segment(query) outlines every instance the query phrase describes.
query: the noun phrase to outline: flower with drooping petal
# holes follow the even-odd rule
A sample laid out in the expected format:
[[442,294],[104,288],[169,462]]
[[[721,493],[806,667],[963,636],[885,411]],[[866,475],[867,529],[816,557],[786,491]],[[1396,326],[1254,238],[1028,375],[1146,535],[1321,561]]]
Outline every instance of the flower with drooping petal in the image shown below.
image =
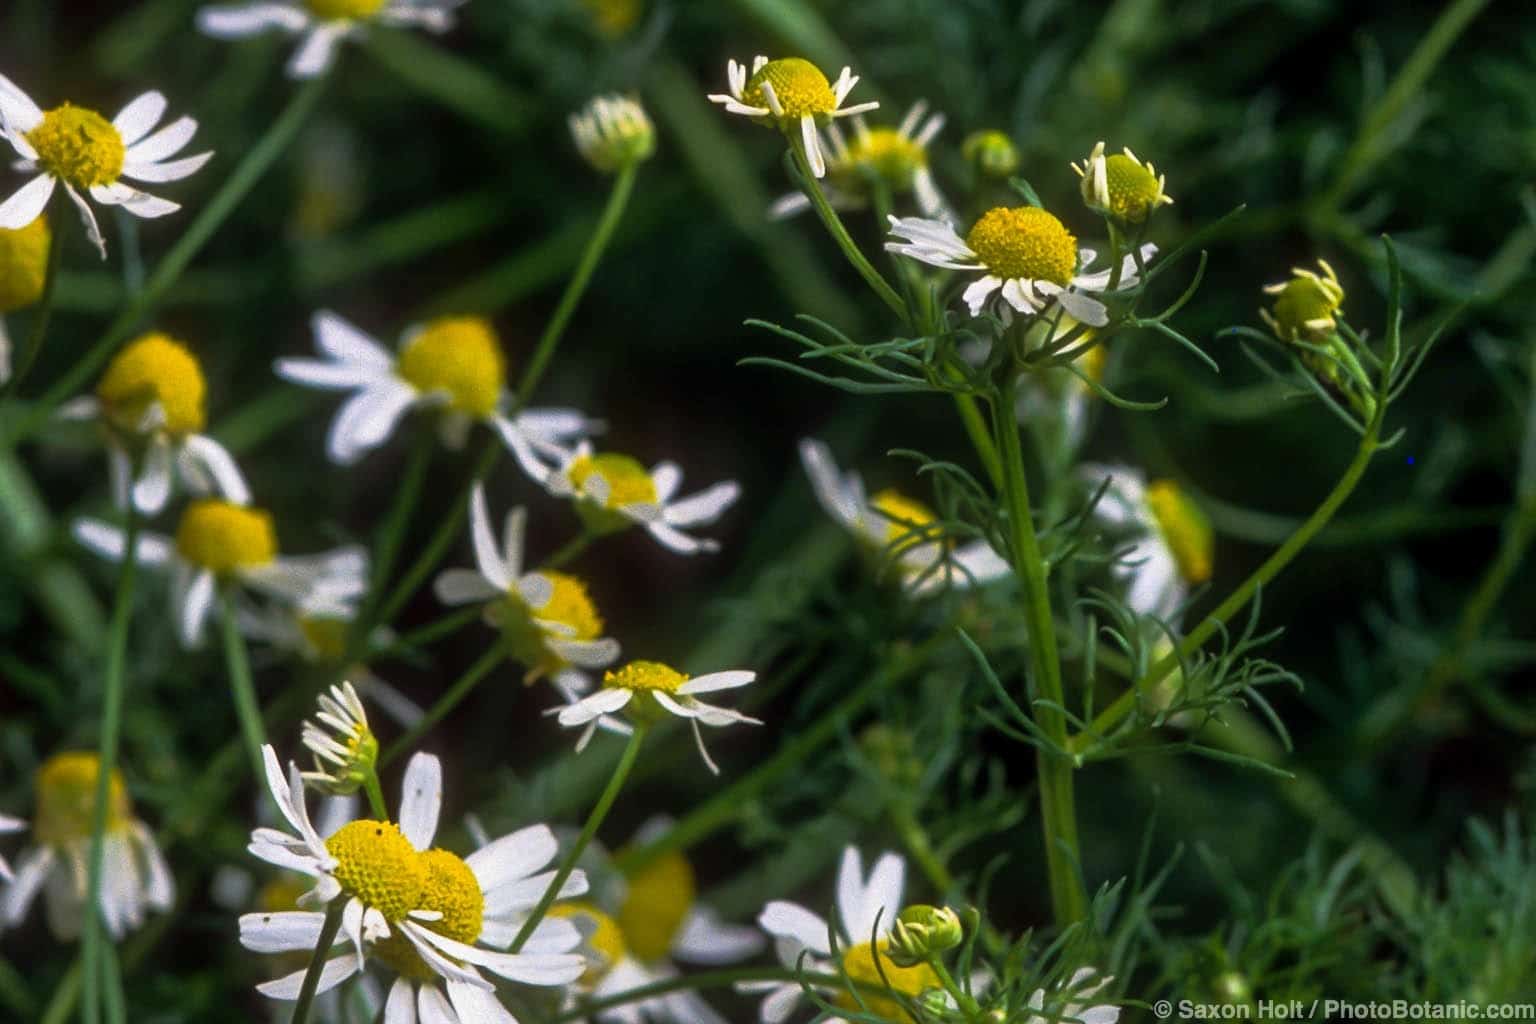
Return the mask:
[[[822,191],[835,209],[857,210],[869,206],[872,180],[884,186],[893,197],[912,193],[923,216],[952,222],[954,217],[933,179],[929,161],[928,146],[946,122],[943,113],[928,114],[926,101],[915,102],[897,127],[869,127],[862,115],[854,117],[852,140],[847,139],[835,123],[826,126],[823,146],[826,151],[827,179]],[[810,201],[803,192],[790,192],[770,206],[771,217],[793,216],[810,208]]]
[[733,113],[778,126],[790,137],[797,129],[812,173],[819,179],[827,173],[818,129],[818,124],[876,109],[877,101],[844,107],[843,103],[859,79],[845,66],[835,84],[830,83],[822,71],[809,61],[796,57],[773,60],[760,55],[753,59],[750,76],[746,66],[730,60],[728,64],[729,94],[712,94],[708,98]]
[[95,111],[65,103],[46,112],[10,80],[0,74],[0,130],[22,159],[16,168],[34,176],[0,205],[0,228],[19,229],[31,224],[43,211],[60,183],[77,208],[90,240],[105,260],[106,246],[87,197],[102,205],[118,206],[138,218],[160,218],[181,208],[177,203],[149,195],[123,180],[151,183],[172,182],[195,174],[212,156],[211,151],[165,162],[184,148],[196,132],[198,122],[186,116],[151,134],[169,105],[162,93],[150,91],[134,99],[111,122]]
[[12,372],[11,342],[4,321],[4,315],[31,306],[40,299],[45,289],[52,234],[46,215],[40,215],[30,223],[17,229],[0,228],[0,385],[9,380]]
[[333,312],[320,312],[312,319],[316,345],[324,359],[282,358],[275,363],[277,375],[304,386],[357,392],[341,407],[332,423],[327,444],[329,456],[338,464],[351,464],[386,440],[406,410],[418,407],[439,411],[441,437],[450,448],[462,447],[472,423],[481,422],[494,429],[526,472],[540,480],[548,468],[535,456],[535,450],[558,450],[558,445],[591,431],[597,425],[573,409],[525,409],[510,415],[505,411],[512,401],[505,384],[506,365],[499,341],[489,322],[477,317],[445,317],[405,331],[397,356]]
[[819,440],[802,439],[799,452],[817,500],[830,515],[883,560],[889,558],[909,593],[929,593],[947,586],[962,587],[986,583],[1011,574],[1010,565],[981,538],[956,547],[938,535],[938,517],[924,505],[889,488],[866,498],[863,482],[856,472],[841,473],[828,446]]
[[[790,969],[802,965],[807,972],[834,973],[832,940],[834,933],[843,974],[854,981],[878,988],[888,988],[892,995],[881,995],[865,991],[860,993],[869,1010],[889,1020],[906,1020],[908,1015],[895,995],[916,998],[927,990],[942,987],[939,978],[928,964],[905,968],[896,966],[886,953],[890,932],[903,905],[905,863],[897,854],[886,853],[877,860],[866,880],[859,851],[851,846],[844,849],[839,869],[836,890],[837,926],[797,902],[774,900],[766,904],[757,921],[774,940],[780,962]],[[763,1024],[780,1024],[794,1011],[804,993],[799,982],[747,982],[738,984],[739,990],[766,993],[759,1011]],[[835,1005],[851,1010],[859,1009],[846,988],[820,989]]]
[[502,631],[512,657],[527,666],[526,683],[547,676],[569,701],[591,688],[591,679],[584,670],[606,668],[618,659],[620,652],[618,641],[600,636],[604,623],[580,578],[557,570],[523,571],[526,510],[520,507],[512,510],[505,520],[500,546],[489,515],[483,485],[476,483],[471,496],[470,519],[477,569],[447,569],[438,576],[433,587],[440,600],[449,605],[484,603],[484,621]]
[[[134,551],[139,564],[172,570],[172,606],[182,644],[190,647],[199,644],[220,585],[243,585],[295,606],[316,594],[345,599],[361,594],[367,586],[367,559],[362,547],[350,546],[313,556],[280,556],[271,515],[261,509],[212,498],[195,501],[186,506],[174,537],[140,531]],[[82,545],[107,558],[120,562],[124,554],[125,538],[123,530],[99,520],[83,518],[74,522],[74,535]]]
[[1081,179],[1081,190],[1085,204],[1092,210],[1127,225],[1141,225],[1159,206],[1172,204],[1174,200],[1164,192],[1165,177],[1158,174],[1151,163],[1143,163],[1126,147],[1121,154],[1105,156],[1105,142],[1099,141],[1081,165],[1074,162],[1071,166]]
[[[979,315],[996,293],[1001,295],[1000,311],[1035,316],[1059,308],[1083,323],[1098,327],[1108,323],[1107,307],[1093,295],[1109,292],[1112,270],[1086,271],[1096,257],[1095,250],[1077,247],[1076,239],[1056,217],[1038,206],[994,207],[977,220],[963,239],[948,222],[922,218],[890,218],[891,234],[900,241],[886,242],[885,249],[940,268],[981,272],[982,276],[964,290],[963,298],[973,316]],[[1116,290],[1131,287],[1140,279],[1135,255],[1124,257]],[[1157,247],[1148,242],[1139,249],[1143,265],[1155,255]]]
[[552,496],[574,499],[577,512],[588,529],[598,534],[618,532],[639,524],[662,545],[684,555],[718,550],[718,543],[684,534],[683,528],[712,523],[735,502],[741,490],[735,481],[723,481],[687,498],[673,499],[682,478],[680,467],[670,461],[659,463],[648,471],[638,460],[620,453],[596,453],[590,443],[583,440],[574,451],[562,453],[558,466],[544,466],[539,480]]
[[334,63],[338,46],[343,40],[363,38],[372,23],[392,27],[414,27],[441,34],[453,26],[452,12],[467,0],[276,0],[257,0],[253,2],[208,6],[197,11],[196,25],[203,34],[220,39],[240,39],[274,30],[303,38],[287,65],[288,77],[305,80],[325,73]]
[[[385,1008],[385,1021],[422,1021],[434,1024],[516,1024],[477,967],[519,984],[561,986],[580,976],[585,966],[581,958],[568,952],[580,944],[580,934],[566,921],[541,922],[519,954],[503,953],[553,878],[553,871],[540,872],[559,850],[552,832],[540,824],[500,838],[465,859],[433,845],[442,803],[442,767],[434,756],[418,752],[406,768],[398,823],[365,819],[349,822],[323,841],[309,821],[299,769],[291,763],[286,779],[270,746],[263,748],[268,786],[292,832],[266,828],[254,829],[249,849],[258,858],[316,879],[301,904],[326,906],[335,900],[344,900],[337,952],[322,967],[318,990],[324,992],[362,970],[371,959],[395,973]],[[246,914],[240,918],[241,944],[258,953],[285,953],[315,949],[325,919],[323,911]],[[280,1000],[297,999],[307,970],[300,970],[256,987],[266,996]],[[586,891],[586,876],[574,871],[561,893],[574,896]]]
[[138,511],[147,516],[161,512],[178,482],[194,495],[216,494],[241,506],[250,503],[251,493],[233,457],[218,441],[204,433],[206,384],[201,365],[185,344],[161,333],[148,333],[129,343],[110,362],[93,395],[67,402],[59,411],[64,419],[99,421],[106,430],[112,493],[117,506],[125,509],[130,498]]
[[700,725],[762,724],[759,720],[698,700],[696,695],[745,686],[755,681],[756,673],[749,671],[722,671],[691,678],[662,663],[651,661],[633,661],[616,670],[606,671],[601,689],[564,707],[551,709],[546,713],[557,715],[560,725],[568,727],[586,726],[576,745],[578,753],[584,749],[599,725],[609,724],[611,717],[623,709],[632,721],[647,723],[655,722],[665,712],[688,720],[704,763],[714,775],[720,772],[704,746]]
[[[32,825],[33,845],[23,851],[17,861],[14,880],[0,894],[0,926],[15,926],[24,918],[38,893],[46,889],[47,917],[51,931],[62,940],[78,938],[85,913],[97,787],[101,772],[101,760],[94,752],[64,752],[49,758],[38,770],[36,778],[36,812]],[[115,940],[143,924],[146,910],[168,911],[174,904],[174,880],[148,826],[134,816],[131,800],[120,773],[114,769],[109,778],[104,823],[102,873],[97,905],[108,934]]]
[[1191,588],[1208,581],[1213,573],[1214,537],[1208,517],[1172,479],[1147,480],[1141,472],[1121,465],[1087,465],[1082,468],[1083,478],[1095,489],[1107,479],[1109,484],[1095,508],[1095,515],[1108,525],[1132,530],[1136,535],[1118,563],[1118,572],[1129,580],[1127,603],[1138,614],[1170,619],[1185,605]]

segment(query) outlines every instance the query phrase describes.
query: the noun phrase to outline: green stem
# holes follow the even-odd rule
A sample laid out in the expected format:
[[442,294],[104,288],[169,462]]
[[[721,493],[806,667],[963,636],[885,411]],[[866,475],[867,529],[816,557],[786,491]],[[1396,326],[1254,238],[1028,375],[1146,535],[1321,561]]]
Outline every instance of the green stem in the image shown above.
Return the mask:
[[958,985],[940,957],[934,956],[928,962],[943,986],[969,1020],[975,1020],[980,1015],[980,1007],[976,1000]]
[[371,770],[365,780],[365,791],[370,807],[370,811],[376,820],[383,821],[389,820],[387,807],[376,770]]
[[365,635],[353,639],[360,649],[366,649],[367,634],[375,623],[374,616],[396,559],[413,511],[417,505],[435,442],[434,431],[424,424],[418,424],[418,432],[413,441],[406,465],[387,518],[379,530],[373,559],[369,597],[356,621],[356,628],[363,630]]
[[544,564],[544,568],[555,569],[561,568],[582,554],[597,539],[597,535],[585,529],[556,551]]
[[428,709],[421,719],[382,753],[377,762],[379,768],[384,767],[415,745],[428,731],[469,695],[482,679],[503,660],[506,654],[505,643],[497,641]]
[[631,196],[638,169],[638,163],[630,163],[621,169],[615,180],[605,209],[550,320],[536,346],[517,388],[518,405],[525,405],[535,390],[603,254],[610,242]]
[[696,807],[657,840],[642,846],[627,848],[616,856],[615,865],[622,873],[633,873],[666,853],[685,849],[739,818],[743,807],[757,794],[792,770],[817,750],[840,735],[848,720],[876,695],[919,670],[951,634],[941,629],[922,644],[873,674],[807,728],[797,732],[770,758]]
[[1251,575],[1187,635],[1177,648],[1150,668],[1147,674],[1095,717],[1088,729],[1072,737],[1067,744],[1070,752],[1079,753],[1123,719],[1134,709],[1142,692],[1156,685],[1169,675],[1250,601],[1256,592],[1280,573],[1327,524],[1356,488],[1375,452],[1385,405],[1383,401],[1361,440],[1353,459],[1331,492],[1309,518]]
[[[1066,723],[1062,712],[1064,693],[1046,570],[1035,531],[1018,427],[1013,414],[1016,384],[1011,374],[993,405],[994,428],[1003,464],[1006,503],[1014,568],[1025,599],[1029,645],[1040,702],[1033,706],[1036,721],[1047,738],[1058,747],[1066,747]],[[1073,786],[1073,764],[1059,753],[1041,746],[1036,756],[1046,857],[1054,914],[1059,926],[1079,921],[1086,915],[1086,897],[1079,875],[1080,860]]]
[[0,435],[0,448],[7,448],[39,429],[50,419],[56,406],[77,392],[141,322],[148,315],[268,169],[294,139],[320,97],[328,76],[321,76],[298,88],[264,137],[248,151],[236,169],[188,227],[148,279],[144,288],[109,325],[101,337],[73,362],[69,370],[4,435]]
[[64,226],[71,218],[67,214],[52,226],[43,292],[35,309],[26,345],[20,354],[20,358],[9,381],[0,389],[0,393],[17,391],[32,368],[41,350],[51,320],[63,246]]
[[306,1024],[326,958],[333,945],[342,923],[343,900],[333,900],[327,909],[320,936],[311,957],[295,1007],[292,1024]]
[[550,884],[509,948],[510,953],[516,954],[523,948],[555,900],[614,804],[636,760],[647,731],[647,725],[636,723],[614,772],[587,819],[576,842],[565,856]]
[[92,812],[92,829],[88,865],[82,948],[83,979],[82,1012],[86,1024],[96,1024],[100,1019],[100,985],[103,980],[102,944],[104,940],[98,907],[104,864],[104,836],[110,793],[110,781],[116,769],[125,685],[125,671],[129,629],[137,569],[138,516],[130,501],[126,513],[127,521],[123,536],[123,550],[107,646],[103,690],[103,706],[98,753],[99,761]]
[[265,744],[265,736],[261,713],[252,678],[245,641],[239,630],[233,588],[226,587],[222,596],[221,628],[226,666],[229,677],[231,692],[245,747],[252,764],[253,778],[259,781],[265,777],[262,749]]
[[946,896],[956,889],[956,881],[934,849],[927,833],[908,807],[899,805],[891,809],[891,819],[908,852],[940,897]]
[[802,140],[797,132],[790,134],[791,151],[801,177],[804,191],[825,226],[852,265],[873,291],[904,323],[910,321],[910,314],[901,297],[869,261],[854,241],[839,217],[826,198],[819,181],[812,173]]

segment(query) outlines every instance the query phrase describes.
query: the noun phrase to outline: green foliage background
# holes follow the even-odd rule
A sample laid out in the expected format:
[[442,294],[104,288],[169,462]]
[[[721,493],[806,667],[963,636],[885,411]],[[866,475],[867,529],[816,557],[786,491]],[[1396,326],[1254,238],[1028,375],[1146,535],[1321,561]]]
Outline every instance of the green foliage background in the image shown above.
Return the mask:
[[[330,307],[384,339],[435,311],[491,315],[517,370],[602,208],[606,184],[575,155],[563,119],[597,91],[635,92],[658,124],[661,144],[538,400],[596,410],[624,451],[681,460],[691,482],[739,478],[746,496],[720,527],[721,555],[681,560],[639,536],[612,540],[578,563],[628,653],[706,669],[750,664],[769,682],[764,727],[719,745],[725,782],[742,775],[896,656],[921,615],[870,584],[846,540],[816,509],[794,454],[798,437],[825,436],[875,484],[917,486],[893,447],[964,459],[949,404],[930,398],[855,398],[737,360],[782,346],[742,320],[815,312],[864,337],[881,314],[812,220],[768,223],[766,202],[789,187],[775,138],[708,106],[730,56],[801,53],[832,69],[850,62],[891,121],[920,96],[948,114],[936,171],[948,195],[966,196],[957,142],[976,128],[1006,129],[1046,206],[1086,227],[1069,164],[1102,138],[1155,161],[1176,200],[1151,236],[1166,248],[1242,203],[1247,211],[1208,240],[1209,274],[1177,323],[1222,365],[1220,376],[1150,334],[1116,339],[1110,376],[1120,394],[1171,402],[1155,415],[1099,410],[1090,455],[1177,479],[1197,495],[1218,529],[1216,597],[1244,578],[1333,485],[1354,445],[1324,409],[1268,383],[1219,329],[1256,322],[1260,286],[1321,255],[1340,269],[1353,322],[1381,331],[1386,276],[1377,234],[1390,231],[1405,264],[1410,339],[1450,316],[1453,326],[1388,424],[1408,431],[1314,544],[1263,597],[1262,624],[1286,629],[1265,653],[1302,676],[1306,690],[1273,697],[1297,747],[1277,764],[1302,775],[1348,816],[1308,814],[1294,783],[1212,761],[1153,754],[1079,772],[1084,868],[1091,889],[1134,872],[1147,835],[1154,868],[1185,848],[1153,902],[1166,909],[1131,928],[1141,960],[1127,994],[1200,993],[1232,966],[1268,995],[1408,993],[1441,999],[1531,996],[1536,940],[1526,919],[1536,855],[1522,818],[1536,790],[1529,754],[1532,586],[1519,561],[1480,614],[1478,592],[1506,534],[1531,528],[1530,456],[1521,464],[1531,404],[1536,229],[1536,22],[1521,4],[1118,0],[1110,5],[984,0],[749,0],[651,5],[628,34],[604,37],[575,0],[474,0],[444,40],[384,32],[346,54],[303,137],[171,291],[154,323],[192,343],[209,371],[212,431],[234,450],[293,552],[371,536],[400,476],[403,438],[348,472],[326,465],[321,440],[334,403],[276,380],[271,360],[308,351],[310,313]],[[816,754],[747,802],[693,856],[722,908],[750,918],[766,891],[823,901],[841,843],[902,847],[892,783],[859,754],[852,737],[873,719],[913,731],[925,781],[913,811],[955,876],[976,881],[1004,853],[987,894],[992,923],[1015,932],[1050,920],[1028,757],[977,719],[974,665],[958,649],[902,680]],[[123,762],[142,814],[167,832],[183,903],[124,947],[134,1021],[210,1020],[259,1002],[248,986],[267,968],[235,943],[234,918],[207,897],[217,867],[241,862],[253,803],[217,651],[179,652],[154,585],[143,587],[134,623]],[[57,748],[95,743],[104,614],[113,574],[71,545],[64,523],[107,506],[104,457],[86,436],[61,429],[0,459],[0,809],[28,813],[32,768]],[[113,4],[12,0],[0,14],[0,69],[34,94],[112,109],[150,86],[199,119],[216,161],[170,193],[193,212],[276,117],[294,85],[279,77],[287,40],[223,44],[194,34],[189,0]],[[448,769],[449,819],[475,810],[494,826],[582,815],[617,751],[601,742],[576,761],[510,666],[428,738]],[[182,216],[124,225],[105,266],[74,238],[38,383],[57,379],[186,224]],[[680,743],[675,758],[650,759],[604,834],[614,844],[656,810],[680,816],[717,789]],[[72,960],[34,921],[1,940],[8,1019],[36,1020]],[[476,629],[379,673],[425,703],[481,653],[487,636]],[[1353,863],[1363,837],[1396,852],[1421,880],[1414,913],[1383,910],[1372,867]],[[552,551],[569,532],[568,514],[508,470],[497,475],[491,507],[530,501],[534,550]],[[444,516],[469,463],[437,459],[406,550]],[[1383,733],[1375,724],[1432,672],[1446,684]],[[257,663],[264,696],[293,682],[291,666]],[[437,607],[424,589],[396,627],[429,621]],[[1415,68],[1428,33],[1449,28],[1446,46]],[[879,241],[868,216],[853,218],[861,242]],[[750,1020],[749,1004],[722,996],[734,1019]]]

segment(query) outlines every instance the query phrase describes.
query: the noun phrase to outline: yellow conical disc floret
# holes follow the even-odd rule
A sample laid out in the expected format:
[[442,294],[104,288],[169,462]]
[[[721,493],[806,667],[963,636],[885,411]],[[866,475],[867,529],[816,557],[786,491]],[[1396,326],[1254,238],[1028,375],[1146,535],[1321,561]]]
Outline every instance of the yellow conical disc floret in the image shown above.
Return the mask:
[[109,422],[123,431],[138,432],[151,405],[158,403],[164,415],[163,429],[172,435],[181,436],[200,432],[205,424],[205,380],[199,363],[185,345],[161,333],[150,333],[128,344],[110,363],[97,388],[97,397]]
[[188,505],[177,528],[175,539],[178,554],[192,565],[220,574],[271,563],[277,555],[277,545],[271,518],[267,512],[216,499],[201,499]]
[[504,390],[505,362],[496,334],[488,322],[478,317],[447,317],[430,322],[406,344],[399,357],[398,370],[402,378],[424,392],[447,394],[451,409],[476,417],[486,417],[496,410]]
[[52,235],[45,216],[40,215],[28,225],[19,229],[0,229],[0,314],[7,313],[32,305],[41,297],[46,282],[48,258]]
[[121,173],[125,157],[125,148],[121,135],[113,124],[95,111],[66,103],[45,113],[41,122],[25,136],[38,155],[38,165],[79,190],[116,182]]
[[540,575],[550,580],[553,585],[551,597],[545,605],[536,611],[540,619],[559,623],[572,629],[568,639],[582,641],[596,640],[600,634],[604,623],[588,592],[586,584],[575,576],[556,571],[541,570]]
[[765,96],[764,83],[770,84],[783,118],[797,120],[806,115],[830,115],[837,107],[836,96],[826,76],[812,63],[801,58],[785,58],[768,62],[748,79],[741,98],[746,105],[774,109]]
[[304,4],[315,17],[322,19],[364,19],[372,16],[383,7],[386,0],[304,0]]
[[426,883],[422,893],[420,908],[441,913],[442,919],[427,924],[432,930],[463,943],[472,944],[479,938],[483,922],[484,898],[478,880],[465,861],[447,850],[433,849],[420,855],[427,872]]
[[1264,287],[1265,292],[1276,297],[1272,312],[1262,311],[1263,316],[1277,336],[1286,341],[1318,340],[1337,329],[1337,319],[1341,314],[1345,293],[1332,267],[1326,261],[1318,260],[1322,274],[1303,268],[1294,268],[1288,281]]
[[[846,948],[842,962],[844,973],[856,983],[878,989],[888,988],[897,993],[914,998],[928,989],[942,987],[939,978],[927,963],[908,968],[898,967],[886,954],[888,941],[882,938],[879,942],[878,954],[868,941]],[[860,996],[870,1011],[890,1021],[912,1021],[911,1017],[896,999],[860,988]],[[858,1005],[847,991],[840,991],[835,1000],[836,1004],[850,1010],[857,1009]]]
[[[95,753],[67,752],[53,756],[39,768],[35,779],[37,811],[33,829],[40,842],[55,846],[84,841],[92,836],[96,792],[100,771],[100,759]],[[107,833],[120,832],[132,821],[132,806],[121,776],[115,769],[109,777],[105,825]]]
[[989,211],[972,227],[965,241],[993,276],[1004,279],[1020,279],[1050,282],[1063,287],[1070,283],[1077,264],[1078,252],[1075,238],[1055,216],[1033,205],[1014,208],[999,207]]
[[616,670],[608,670],[604,676],[604,687],[609,688],[621,688],[639,692],[660,691],[670,694],[675,693],[690,677],[660,662],[640,660],[631,662]]
[[547,633],[544,627],[534,621],[558,623],[572,631],[561,635],[559,639],[580,642],[596,640],[600,636],[604,622],[588,592],[587,585],[577,577],[553,570],[540,570],[539,575],[550,581],[553,589],[549,600],[537,610],[528,607],[514,589],[509,595],[510,614],[505,617],[503,624],[512,657],[531,668],[529,680],[563,667],[566,663],[546,646]]
[[422,898],[429,885],[429,867],[423,856],[416,851],[394,823],[365,819],[351,822],[341,828],[326,841],[326,849],[338,864],[332,874],[345,891],[381,913],[389,923],[400,921],[412,910],[423,908]]
[[1214,537],[1210,522],[1203,512],[1173,481],[1164,479],[1151,482],[1146,491],[1146,500],[1161,535],[1173,556],[1180,574],[1187,583],[1196,584],[1208,581],[1213,573]]
[[657,501],[657,493],[650,475],[639,461],[629,456],[615,453],[601,453],[589,456],[580,456],[572,462],[567,472],[570,482],[579,490],[594,473],[599,473],[608,485],[608,497],[604,505],[611,509],[633,504],[651,503]]
[[597,958],[589,958],[589,966],[581,980],[586,985],[595,984],[616,963],[626,955],[625,935],[616,921],[593,904],[578,901],[555,905],[549,909],[549,916],[583,920],[590,924],[590,932],[585,939],[585,945]]
[[649,962],[666,957],[671,950],[676,935],[693,906],[696,894],[695,876],[689,862],[678,852],[669,852],[654,859],[628,878],[626,895],[618,914],[618,922],[628,945],[638,959]]

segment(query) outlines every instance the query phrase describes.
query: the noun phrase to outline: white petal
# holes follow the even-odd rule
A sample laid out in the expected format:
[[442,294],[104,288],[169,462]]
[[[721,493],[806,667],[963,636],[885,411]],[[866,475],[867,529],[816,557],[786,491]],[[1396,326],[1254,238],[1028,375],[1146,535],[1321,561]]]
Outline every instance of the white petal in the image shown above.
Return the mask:
[[368,366],[385,371],[393,371],[395,359],[384,346],[340,316],[326,309],[315,313],[311,323],[317,349],[323,354],[340,363]]
[[813,115],[806,114],[801,117],[801,128],[802,140],[810,170],[814,176],[819,179],[826,176],[826,167],[820,144],[819,134],[816,129],[816,123]]
[[447,984],[449,998],[461,1024],[518,1024],[516,1018],[504,1008],[494,993],[450,980]]
[[97,251],[101,259],[105,260],[107,255],[105,241],[98,224],[94,212],[86,201],[72,186],[65,184],[64,189],[71,201],[75,205],[88,239]]
[[353,26],[346,21],[333,21],[312,27],[287,65],[287,70],[290,76],[297,79],[313,78],[326,71],[333,62],[338,44],[352,32]]
[[330,389],[347,390],[377,386],[395,380],[391,367],[377,368],[371,365],[347,362],[336,363],[304,358],[282,358],[275,361],[274,368],[277,375],[294,383],[306,386]]
[[476,571],[454,568],[440,573],[434,581],[434,593],[443,604],[456,605],[484,602],[501,596],[505,593],[494,587]]
[[57,179],[48,172],[38,175],[11,195],[0,207],[0,229],[18,230],[31,224],[43,212],[57,185]]
[[736,501],[740,494],[740,486],[732,480],[715,485],[690,497],[665,506],[664,513],[666,524],[682,527],[711,522],[717,518]]
[[141,95],[129,103],[113,120],[113,125],[119,132],[123,145],[128,148],[146,137],[163,116],[167,107],[167,99],[157,91],[150,91]]
[[489,583],[504,592],[512,588],[513,577],[497,548],[496,540],[489,514],[483,485],[477,482],[472,490],[470,509],[472,539],[477,563],[481,573]]
[[678,692],[685,695],[711,692],[744,686],[754,682],[757,673],[750,671],[723,671],[699,676],[691,679],[678,688]]
[[391,987],[385,1007],[384,1024],[416,1024],[417,1019],[414,988],[412,983],[403,977],[398,977]]
[[5,76],[0,75],[0,121],[16,132],[21,133],[30,132],[43,120],[43,112],[29,96]]
[[[207,164],[214,154],[210,151],[174,161],[164,163],[131,158],[125,162],[122,175],[133,180],[150,183],[159,183],[179,181],[191,176]],[[151,214],[139,213],[140,216],[154,216]]]
[[707,539],[695,538],[681,532],[662,522],[653,522],[646,525],[646,529],[660,544],[677,553],[688,555],[719,550],[718,542]]
[[979,279],[967,287],[962,296],[963,301],[967,304],[972,316],[979,316],[986,302],[1003,284],[1002,279],[989,274]]
[[829,924],[818,915],[799,904],[788,901],[770,901],[758,916],[758,924],[771,935],[792,940],[801,946],[823,956],[830,956]]
[[154,516],[163,508],[169,497],[172,479],[171,447],[165,436],[158,436],[150,442],[145,453],[142,471],[132,487],[132,496],[135,507],[146,516]]
[[[121,560],[123,556],[123,533],[119,529],[101,521],[92,519],[79,519],[73,525],[72,531],[77,541],[98,554],[113,560]],[[163,566],[171,558],[171,546],[168,538],[153,533],[141,533],[136,540],[136,560],[141,564]]]
[[244,914],[239,919],[239,940],[246,949],[260,953],[280,953],[314,949],[320,939],[325,917],[324,913],[304,911]]
[[400,830],[418,851],[429,850],[435,835],[442,804],[442,772],[440,760],[432,754],[418,752],[412,758],[406,770],[399,814]]
[[534,825],[502,837],[465,858],[465,862],[479,881],[483,892],[489,893],[500,886],[526,878],[543,868],[553,860],[558,851],[558,843],[552,831],[546,825]]
[[721,965],[733,963],[749,958],[759,952],[765,944],[763,936],[757,928],[723,923],[710,908],[696,905],[683,922],[679,933],[673,942],[673,952],[678,958],[705,965]]
[[206,35],[227,39],[241,38],[275,28],[295,34],[309,25],[309,19],[299,8],[279,3],[251,3],[238,5],[204,7],[197,12],[196,21],[197,28]]
[[153,219],[167,215],[180,209],[180,204],[150,195],[119,181],[111,184],[92,186],[89,191],[92,198],[105,205],[120,206],[128,212],[140,218]]
[[904,886],[905,866],[902,857],[888,852],[880,858],[871,871],[868,882],[863,889],[861,906],[858,918],[844,922],[851,931],[850,938],[857,942],[867,941],[878,920],[880,932],[888,931],[900,909]]
[[328,452],[333,460],[341,464],[350,464],[386,439],[400,418],[417,398],[416,391],[403,384],[384,384],[361,391],[344,404],[331,425],[328,441]]
[[204,625],[212,607],[215,595],[215,578],[211,572],[201,570],[193,578],[191,584],[183,598],[178,619],[181,643],[186,647],[196,647],[200,642]]
[[[182,452],[183,458],[188,468],[196,467],[209,478],[220,495],[235,504],[246,505],[251,502],[251,493],[233,457],[220,443],[205,435],[195,434],[183,439]],[[196,477],[190,480],[196,485]]]
[[[256,990],[269,998],[288,1001],[296,1000],[302,988],[307,971],[307,967],[282,977],[259,985]],[[328,991],[356,973],[356,960],[349,956],[340,956],[327,961],[322,970],[316,990],[317,994]]]
[[1094,326],[1105,326],[1108,322],[1107,309],[1101,302],[1077,291],[1065,290],[1056,295],[1056,300],[1069,315],[1082,322]]
[[124,163],[156,163],[173,155],[185,147],[195,135],[198,125],[195,119],[184,116],[127,149]]
[[418,1006],[419,1018],[422,1024],[461,1024],[444,994],[431,984],[422,984],[419,989],[418,998]]
[[584,724],[602,715],[615,712],[627,705],[634,695],[628,689],[612,688],[600,690],[575,703],[559,709],[557,719],[562,726],[570,727]]
[[0,891],[0,913],[7,924],[14,925],[25,917],[33,901],[50,874],[50,869],[54,866],[55,856],[50,847],[37,847],[29,850],[23,855],[16,868],[14,881]]

